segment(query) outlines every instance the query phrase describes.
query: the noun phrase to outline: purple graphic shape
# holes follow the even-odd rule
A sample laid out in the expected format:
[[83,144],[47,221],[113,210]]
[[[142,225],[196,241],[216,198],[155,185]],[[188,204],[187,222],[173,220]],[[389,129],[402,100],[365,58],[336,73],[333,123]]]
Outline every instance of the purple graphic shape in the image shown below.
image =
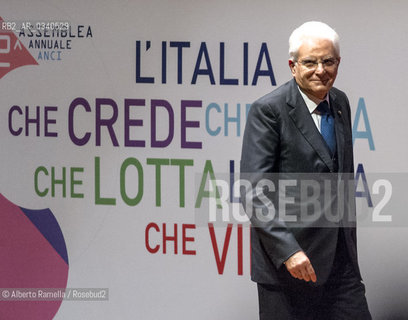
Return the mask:
[[23,212],[37,228],[48,241],[51,245],[62,258],[68,266],[68,256],[66,247],[63,235],[58,223],[51,211],[49,209],[37,210],[33,210],[20,207]]
[[[57,251],[39,229],[27,216],[22,209],[8,200],[0,192],[0,286],[1,290],[13,290],[13,288],[27,288],[31,290],[51,288],[65,289],[67,285],[69,266]],[[62,302],[62,297],[48,301],[19,299],[15,300],[0,299],[0,319],[15,320],[29,319],[34,320],[52,320],[59,309]],[[40,219],[53,214],[49,209],[47,215],[38,214],[43,210],[36,211],[32,210]],[[46,224],[50,229],[59,224],[40,223],[43,229]],[[64,241],[59,225],[55,234],[60,234],[59,241]],[[1,298],[7,298],[4,294]]]

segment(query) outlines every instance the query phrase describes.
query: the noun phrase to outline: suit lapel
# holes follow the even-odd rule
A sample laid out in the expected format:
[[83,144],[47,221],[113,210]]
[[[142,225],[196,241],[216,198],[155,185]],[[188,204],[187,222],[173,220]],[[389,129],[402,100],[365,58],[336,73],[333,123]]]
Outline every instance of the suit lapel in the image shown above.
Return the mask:
[[[327,146],[324,140],[316,126],[304,101],[298,90],[297,85],[294,78],[291,83],[291,87],[288,94],[287,99],[287,103],[290,108],[289,115],[292,119],[299,130],[303,135],[308,142],[316,152],[329,169],[330,171],[334,171],[334,166]],[[336,131],[336,137],[337,135],[337,129]]]
[[344,125],[342,116],[341,105],[337,102],[335,93],[331,93],[330,96],[330,104],[331,104],[334,115],[335,123],[336,141],[337,145],[337,153],[339,169],[339,173],[343,171],[344,157],[344,143],[345,145],[344,136]]

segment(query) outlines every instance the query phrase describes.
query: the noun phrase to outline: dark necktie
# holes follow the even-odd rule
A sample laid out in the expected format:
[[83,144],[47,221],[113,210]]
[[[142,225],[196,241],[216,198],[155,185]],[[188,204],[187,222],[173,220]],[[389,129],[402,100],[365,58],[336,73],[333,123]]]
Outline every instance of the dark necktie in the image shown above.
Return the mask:
[[319,113],[321,116],[321,134],[326,142],[333,156],[335,154],[336,150],[336,141],[334,123],[334,119],[331,113],[328,104],[329,103],[325,100],[318,105],[316,109]]

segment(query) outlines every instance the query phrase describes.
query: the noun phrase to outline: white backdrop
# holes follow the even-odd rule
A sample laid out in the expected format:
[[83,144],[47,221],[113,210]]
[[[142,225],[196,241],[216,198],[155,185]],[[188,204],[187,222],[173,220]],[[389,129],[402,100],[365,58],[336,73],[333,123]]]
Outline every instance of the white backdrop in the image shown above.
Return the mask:
[[[231,159],[238,170],[247,105],[291,78],[287,62],[287,40],[292,30],[307,20],[321,20],[334,27],[341,37],[341,63],[336,86],[348,94],[355,123],[359,100],[364,99],[356,131],[367,132],[366,138],[355,139],[355,164],[361,164],[365,173],[403,174],[408,172],[407,126],[408,110],[405,97],[408,69],[405,61],[408,44],[407,4],[403,1],[162,1],[0,1],[3,21],[68,21],[71,27],[71,37],[14,33],[38,64],[22,66],[7,73],[0,79],[1,115],[1,193],[17,206],[34,209],[50,208],[58,221],[65,239],[69,260],[68,288],[109,288],[109,301],[64,301],[54,319],[255,319],[257,315],[256,287],[249,279],[249,229],[233,226],[229,243],[227,228],[215,228],[215,238],[208,226],[196,223],[195,205],[200,194],[196,187],[210,164],[215,173],[229,174]],[[381,227],[362,227],[358,230],[360,263],[367,290],[369,304],[375,319],[402,319],[407,317],[406,296],[407,288],[405,244],[407,240],[407,225]],[[114,114],[112,104],[117,104],[117,118],[110,132],[103,126],[98,143],[97,102],[102,104],[101,119],[110,119]],[[67,173],[65,198],[60,183],[51,194],[51,169],[60,180],[64,166]],[[40,113],[39,135],[34,123],[25,128],[26,105],[31,118],[35,117],[37,105]],[[57,136],[45,136],[44,106],[56,106],[49,113],[49,132],[55,132]],[[163,245],[163,223],[168,237],[177,229],[177,255],[172,240],[166,241],[166,254]],[[220,275],[215,257],[222,254],[226,242],[225,268]],[[79,146],[69,133],[71,123],[76,137],[81,138],[90,133],[90,139]],[[49,40],[56,49],[35,48],[35,40]],[[155,122],[151,112],[155,100],[167,100],[167,109],[159,102]],[[154,77],[154,83],[141,83],[136,71],[140,57],[140,77]],[[81,97],[89,104],[89,110],[70,103]],[[74,175],[74,196],[71,192],[70,168],[79,168]],[[401,206],[391,213],[396,216],[406,214],[406,206]],[[184,205],[179,201],[182,180],[185,182]],[[2,40],[0,58],[8,50],[6,37]],[[222,79],[236,79],[237,85],[222,84]],[[126,122],[125,100],[132,104]],[[12,106],[20,106],[21,114],[15,112],[9,117]],[[42,166],[50,173],[39,172],[37,182],[35,171]],[[12,135],[9,125],[15,130],[22,128],[21,134]],[[45,196],[35,191],[35,182],[40,192],[50,189]],[[189,160],[182,167],[175,159]],[[167,139],[161,148],[152,146]],[[200,70],[194,84],[194,69]],[[211,85],[210,66],[215,79]],[[271,70],[276,84],[271,83]],[[185,178],[178,178],[184,169]],[[70,108],[74,112],[70,123]],[[223,47],[225,56],[219,55]]]

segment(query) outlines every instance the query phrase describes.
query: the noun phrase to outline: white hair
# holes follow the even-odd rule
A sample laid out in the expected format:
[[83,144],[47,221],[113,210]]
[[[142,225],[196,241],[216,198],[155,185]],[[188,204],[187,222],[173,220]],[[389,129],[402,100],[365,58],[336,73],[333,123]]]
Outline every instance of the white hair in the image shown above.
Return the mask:
[[304,40],[310,38],[326,39],[332,42],[336,53],[339,58],[340,54],[339,37],[335,30],[326,24],[322,22],[314,21],[310,21],[303,24],[293,31],[289,38],[289,53],[290,59],[296,61],[298,57],[298,51]]

